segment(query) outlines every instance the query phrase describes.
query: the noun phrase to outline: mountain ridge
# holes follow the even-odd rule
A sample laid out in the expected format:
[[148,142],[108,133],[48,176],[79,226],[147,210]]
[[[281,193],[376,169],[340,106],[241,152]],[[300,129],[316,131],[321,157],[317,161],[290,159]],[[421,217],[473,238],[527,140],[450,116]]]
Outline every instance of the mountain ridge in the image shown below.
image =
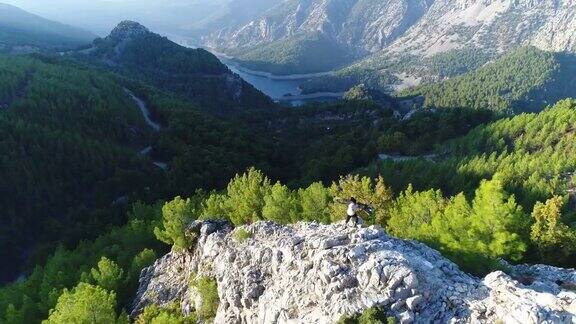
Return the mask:
[[90,48],[75,52],[75,56],[103,66],[131,78],[135,78],[151,84],[156,87],[177,93],[197,103],[201,107],[218,114],[239,110],[243,108],[262,108],[272,106],[272,101],[259,91],[232,72],[215,56],[204,49],[183,47],[158,34],[154,33],[139,23],[132,21],[123,21],[117,25],[107,37],[95,40]]
[[[0,44],[5,46],[4,52],[17,51],[23,51],[32,52],[42,50],[57,50],[70,49],[90,43],[96,36],[90,32],[71,26],[52,21],[25,11],[17,7],[8,4],[0,3]],[[30,47],[27,49],[18,49],[23,47]]]
[[[254,51],[271,43],[289,42],[295,35],[310,35],[317,31],[343,49],[341,55],[349,57],[348,63],[372,56],[388,56],[411,55],[423,58],[453,50],[471,49],[503,53],[520,46],[533,45],[543,50],[576,52],[576,10],[576,4],[572,0],[523,1],[501,0],[490,2],[480,0],[392,0],[381,2],[366,0],[330,1],[318,0],[310,1],[290,0],[278,5],[243,26],[230,30],[225,28],[204,38],[204,44],[235,55],[242,61],[246,55],[254,55]],[[269,62],[269,58],[262,56],[258,60]],[[242,51],[230,50],[240,47]]]

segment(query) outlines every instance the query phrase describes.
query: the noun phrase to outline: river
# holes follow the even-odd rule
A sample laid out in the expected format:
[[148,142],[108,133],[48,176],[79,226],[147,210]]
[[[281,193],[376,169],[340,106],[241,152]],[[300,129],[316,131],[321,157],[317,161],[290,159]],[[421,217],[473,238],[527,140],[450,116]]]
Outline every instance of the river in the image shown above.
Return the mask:
[[[332,74],[332,72],[327,72],[306,74],[276,75],[267,72],[251,70],[241,66],[229,57],[223,54],[210,49],[204,48],[216,56],[233,72],[262,92],[278,102],[285,102],[294,106],[300,106],[308,102],[323,101],[334,101],[340,99],[344,93],[325,92],[308,94],[303,95],[298,86],[307,80]],[[182,37],[171,35],[170,39],[182,46],[192,48],[199,48]]]
[[227,58],[219,56],[220,60],[227,65],[230,70],[238,75],[247,82],[276,101],[289,103],[293,106],[300,106],[308,102],[321,101],[333,101],[342,98],[343,93],[326,92],[307,94],[303,95],[298,86],[305,81],[314,78],[330,74],[330,72],[323,73],[309,74],[277,75],[273,75],[269,73],[260,71],[254,71],[244,68]]

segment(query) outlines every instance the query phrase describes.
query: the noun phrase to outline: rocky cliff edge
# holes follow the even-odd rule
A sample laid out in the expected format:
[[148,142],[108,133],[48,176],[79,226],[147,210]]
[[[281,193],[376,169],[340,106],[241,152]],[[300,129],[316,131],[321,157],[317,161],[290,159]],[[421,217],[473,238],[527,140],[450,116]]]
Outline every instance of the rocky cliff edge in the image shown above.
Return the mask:
[[[268,222],[261,222],[235,229],[226,222],[194,222],[192,229],[198,233],[198,241],[194,251],[167,254],[150,267],[143,270],[132,314],[136,316],[146,306],[152,303],[162,305],[179,301],[185,314],[201,304],[197,291],[189,283],[197,276],[210,276],[216,278],[220,302],[214,323],[335,323],[342,315],[358,313],[373,306],[380,306],[401,323],[455,322],[460,323],[576,323],[576,271],[541,265],[509,267],[511,275],[499,271],[491,273],[482,279],[466,274],[436,251],[420,243],[392,238],[378,227],[350,228],[340,224],[326,225],[307,223],[284,226]],[[245,234],[242,240],[236,231],[241,231]]]

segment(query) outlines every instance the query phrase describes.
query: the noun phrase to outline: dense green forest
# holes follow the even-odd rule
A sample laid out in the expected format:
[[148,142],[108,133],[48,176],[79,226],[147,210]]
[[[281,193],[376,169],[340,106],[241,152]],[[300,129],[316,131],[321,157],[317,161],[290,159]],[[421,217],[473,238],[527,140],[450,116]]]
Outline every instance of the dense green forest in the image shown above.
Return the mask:
[[314,103],[298,109],[280,109],[247,113],[236,117],[252,127],[255,132],[265,135],[272,145],[271,168],[260,167],[274,179],[282,180],[292,187],[305,186],[317,181],[329,182],[360,167],[367,165],[376,158],[379,153],[424,154],[433,150],[435,145],[448,139],[463,135],[477,125],[490,121],[495,117],[490,111],[482,110],[448,109],[435,113],[423,111],[406,120],[400,120],[394,116],[393,110],[398,105],[392,98],[378,92],[368,93],[359,90],[355,93],[349,92],[348,100],[332,103]]
[[274,160],[272,141],[259,134],[252,131],[244,124],[216,118],[203,112],[197,105],[176,96],[155,90],[147,86],[137,84],[132,87],[138,96],[145,101],[157,121],[164,125],[163,129],[157,134],[150,143],[153,149],[151,153],[153,159],[168,162],[168,168],[165,175],[165,183],[163,196],[190,195],[200,188],[224,188],[228,178],[249,166],[256,165],[266,170],[270,170]]
[[[108,226],[124,224],[126,203],[135,199],[153,200],[157,197],[169,197],[178,194],[190,194],[201,188],[222,188],[229,177],[251,165],[265,166],[266,153],[271,151],[266,141],[258,139],[245,128],[204,115],[196,106],[163,92],[71,61],[57,58],[40,56],[36,57],[0,57],[0,144],[3,154],[0,160],[0,203],[3,207],[0,231],[0,251],[7,265],[2,268],[2,281],[8,280],[26,259],[31,265],[40,262],[53,248],[54,242],[72,246],[81,239],[93,238]],[[146,125],[134,102],[123,90],[128,87],[149,102],[150,108],[163,127],[161,132],[155,133]],[[169,163],[167,172],[152,164],[152,160]],[[148,146],[153,148],[152,157],[143,156],[139,151]]]
[[503,119],[474,129],[465,136],[438,147],[436,151],[438,155],[435,161],[416,160],[402,163],[387,161],[371,167],[373,172],[377,172],[389,178],[389,184],[397,190],[406,187],[410,182],[417,189],[438,188],[449,194],[453,194],[463,191],[471,194],[481,179],[495,177],[502,180],[508,191],[515,194],[522,205],[526,208],[532,207],[536,201],[541,201],[555,195],[566,196],[571,184],[576,166],[573,157],[576,152],[573,139],[576,120],[576,103],[572,100],[564,100],[538,114],[526,113],[510,118]]
[[457,49],[421,58],[421,57],[408,54],[390,56],[385,53],[376,53],[338,71],[331,75],[308,80],[300,86],[304,93],[310,93],[326,91],[346,91],[355,85],[362,83],[371,88],[383,91],[390,91],[401,82],[400,75],[408,75],[420,79],[423,84],[437,82],[446,78],[451,78],[478,69],[496,56],[496,54],[477,49]]
[[206,111],[214,113],[227,113],[243,109],[268,108],[273,104],[270,99],[237,76],[233,75],[231,71],[212,54],[203,49],[195,49],[182,47],[166,38],[149,31],[144,27],[134,22],[122,22],[111,33],[108,37],[95,40],[92,48],[77,52],[74,56],[102,66],[131,78],[140,80],[155,87],[179,94],[197,103],[200,108]]
[[[154,171],[151,166],[138,157],[137,152],[130,148],[148,135],[138,110],[111,76],[78,67],[43,62],[39,59],[0,57],[0,66],[2,82],[0,120],[0,144],[3,153],[0,162],[0,176],[3,180],[0,186],[0,203],[3,207],[3,216],[1,220],[0,251],[7,265],[19,265],[20,259],[35,253],[29,249],[32,245],[40,249],[44,243],[56,240],[65,243],[72,243],[87,237],[105,225],[121,222],[123,211],[117,208],[110,208],[113,201],[119,197],[138,193],[144,187],[153,183]],[[7,274],[3,271],[14,271],[11,266],[2,267],[2,279]]]
[[236,50],[231,53],[241,65],[250,69],[260,71],[266,71],[275,74],[291,74],[325,72],[340,67],[349,62],[351,58],[346,55],[346,50],[325,36],[319,33],[313,34],[303,34],[295,35],[286,40],[274,42],[252,49],[242,49]]
[[[127,224],[120,227],[112,227],[104,234],[93,240],[85,240],[71,250],[60,245],[51,256],[42,265],[38,265],[24,280],[0,288],[0,323],[38,323],[47,318],[50,310],[61,300],[72,293],[71,302],[65,303],[49,319],[56,323],[73,323],[82,322],[89,315],[98,317],[128,309],[138,282],[141,269],[153,263],[157,257],[167,252],[167,248],[155,239],[153,232],[161,217],[160,206],[146,206],[138,202],[129,210]],[[113,320],[109,317],[97,323],[128,323],[127,316],[114,316]],[[99,309],[87,310],[86,305],[93,305]],[[71,291],[80,282],[86,283]]]
[[506,112],[537,111],[546,105],[568,97],[576,95],[576,72],[575,67],[576,57],[570,54],[545,52],[532,47],[525,47],[508,54],[489,64],[477,70],[441,83],[431,84],[400,92],[399,96],[424,96],[424,107],[449,108],[465,107],[476,109],[480,108]]

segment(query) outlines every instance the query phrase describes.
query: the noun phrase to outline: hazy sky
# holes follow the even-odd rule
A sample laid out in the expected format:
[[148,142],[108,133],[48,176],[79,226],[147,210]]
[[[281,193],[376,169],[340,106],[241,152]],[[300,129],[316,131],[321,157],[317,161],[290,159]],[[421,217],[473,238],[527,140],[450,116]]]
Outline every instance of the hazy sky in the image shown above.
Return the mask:
[[17,6],[25,10],[44,17],[50,19],[84,28],[100,35],[106,35],[119,21],[127,19],[136,20],[158,31],[179,33],[179,32],[194,29],[197,22],[209,16],[211,12],[216,12],[218,7],[229,2],[231,0],[0,0],[2,2]]

